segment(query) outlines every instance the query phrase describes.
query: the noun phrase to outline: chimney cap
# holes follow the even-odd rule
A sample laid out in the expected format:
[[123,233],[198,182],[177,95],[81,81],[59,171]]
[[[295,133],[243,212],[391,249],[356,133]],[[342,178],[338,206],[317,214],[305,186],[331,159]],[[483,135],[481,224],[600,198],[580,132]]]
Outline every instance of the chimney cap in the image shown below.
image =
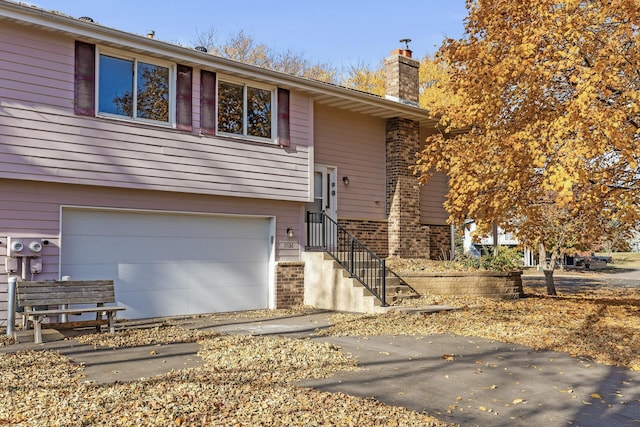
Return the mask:
[[409,50],[409,44],[412,40],[408,38],[406,38],[399,40],[400,43],[404,43],[405,45],[405,50]]
[[404,57],[412,58],[412,52],[411,50],[403,49],[396,49],[392,51],[390,55],[393,56],[393,55],[397,55],[406,56]]

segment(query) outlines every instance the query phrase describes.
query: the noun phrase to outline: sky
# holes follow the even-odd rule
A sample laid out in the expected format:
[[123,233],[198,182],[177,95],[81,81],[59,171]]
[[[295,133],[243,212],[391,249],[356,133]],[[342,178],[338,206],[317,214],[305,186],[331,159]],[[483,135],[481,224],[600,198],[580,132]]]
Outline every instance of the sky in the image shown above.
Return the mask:
[[223,42],[242,31],[260,44],[264,44],[278,52],[290,51],[301,54],[312,63],[322,63],[337,67],[365,65],[375,69],[392,50],[405,46],[398,41],[409,37],[414,58],[421,59],[427,54],[433,55],[445,37],[458,38],[463,35],[463,21],[466,15],[465,0],[321,0],[317,1],[301,0],[152,0],[33,0],[25,2],[47,10],[55,10],[74,17],[87,16],[100,24],[120,30],[144,35],[153,29],[156,39],[194,47],[197,34],[212,30]]

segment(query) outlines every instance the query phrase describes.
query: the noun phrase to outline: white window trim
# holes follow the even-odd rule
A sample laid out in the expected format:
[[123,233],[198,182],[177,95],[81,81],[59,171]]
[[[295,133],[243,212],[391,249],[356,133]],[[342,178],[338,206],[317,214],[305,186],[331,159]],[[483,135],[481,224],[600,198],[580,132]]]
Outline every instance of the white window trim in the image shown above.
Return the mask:
[[[231,76],[218,74],[216,80],[215,115],[215,127],[216,135],[233,138],[261,142],[266,142],[275,144],[277,140],[277,116],[278,112],[277,97],[277,86],[239,79]],[[243,134],[228,133],[220,131],[218,127],[219,109],[218,101],[219,99],[219,86],[220,82],[241,85],[244,87],[243,96]],[[266,138],[247,135],[247,122],[246,118],[247,110],[247,86],[259,89],[268,90],[271,94],[271,138]]]
[[[128,54],[115,50],[96,47],[95,64],[95,113],[97,117],[105,117],[111,119],[129,122],[143,123],[175,128],[176,124],[176,81],[177,65],[174,63],[163,61],[149,56]],[[103,112],[99,111],[100,91],[100,59],[101,55],[105,55],[125,60],[134,62],[133,73],[134,71],[134,93],[136,89],[135,85],[137,81],[137,62],[143,62],[168,68],[169,70],[169,119],[167,122],[135,117],[135,114],[131,117]]]

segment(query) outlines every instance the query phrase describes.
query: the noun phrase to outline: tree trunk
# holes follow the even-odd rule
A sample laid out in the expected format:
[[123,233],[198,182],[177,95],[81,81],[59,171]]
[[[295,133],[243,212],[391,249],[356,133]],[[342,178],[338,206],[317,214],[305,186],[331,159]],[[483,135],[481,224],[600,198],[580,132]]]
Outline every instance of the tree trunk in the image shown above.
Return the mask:
[[547,290],[547,294],[553,296],[557,295],[555,287],[553,275],[555,267],[556,253],[555,251],[552,251],[550,258],[546,258],[546,249],[544,243],[539,243],[539,248],[540,264],[542,267],[545,278],[545,282]]
[[[557,295],[557,293],[555,287],[553,275],[554,271],[553,266],[551,266],[551,269],[546,268],[543,270],[545,278],[545,282],[547,290],[547,295],[551,295],[553,296]],[[548,265],[544,267],[549,267]]]

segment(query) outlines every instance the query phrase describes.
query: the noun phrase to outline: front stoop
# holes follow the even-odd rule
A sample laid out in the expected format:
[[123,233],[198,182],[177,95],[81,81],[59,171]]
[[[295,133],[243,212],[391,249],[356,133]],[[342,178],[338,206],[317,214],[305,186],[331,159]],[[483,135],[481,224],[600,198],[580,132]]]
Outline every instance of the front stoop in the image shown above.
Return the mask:
[[[352,278],[346,270],[328,254],[323,252],[304,252],[302,256],[305,265],[304,280],[304,304],[323,309],[349,312],[368,313],[386,313],[391,307],[382,307],[380,301],[356,279]],[[388,304],[398,303],[401,299],[414,298],[418,296],[411,288],[401,284],[399,280],[388,279],[386,299]]]

